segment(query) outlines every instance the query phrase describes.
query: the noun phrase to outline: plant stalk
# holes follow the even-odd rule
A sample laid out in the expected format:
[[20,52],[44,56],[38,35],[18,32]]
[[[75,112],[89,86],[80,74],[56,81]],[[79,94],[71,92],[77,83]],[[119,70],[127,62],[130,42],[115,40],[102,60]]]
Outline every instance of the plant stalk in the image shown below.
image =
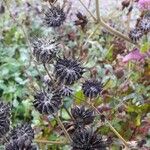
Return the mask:
[[58,115],[57,114],[56,118],[58,122],[58,123],[66,136],[68,138],[69,142],[72,142],[72,140],[70,136],[64,126]]
[[59,145],[64,145],[69,143],[66,141],[56,141],[58,140],[54,141],[42,140],[35,139],[34,142],[37,143],[50,144],[48,145],[54,144],[54,145],[58,144]]
[[[94,16],[84,4],[82,1],[83,0],[79,0],[79,1],[82,5],[84,7],[94,20],[94,21],[99,23],[102,27],[106,28],[108,31],[109,32],[115,35],[116,36],[117,36],[125,40],[126,41],[135,45],[135,43],[132,42],[129,37],[128,37],[124,35],[120,32],[116,30],[107,24],[102,18],[99,13],[100,13],[99,8],[99,4],[98,0],[96,0],[96,12],[98,19]],[[137,45],[135,46],[139,47],[139,45]]]
[[[110,128],[115,134],[124,144],[126,147],[127,149],[129,147],[127,142],[118,132],[111,124],[106,118],[106,122]],[[100,115],[101,115],[98,109],[91,103],[89,103],[92,108]]]
[[53,79],[46,65],[47,64],[43,64],[45,70],[51,80],[52,82],[53,80]]

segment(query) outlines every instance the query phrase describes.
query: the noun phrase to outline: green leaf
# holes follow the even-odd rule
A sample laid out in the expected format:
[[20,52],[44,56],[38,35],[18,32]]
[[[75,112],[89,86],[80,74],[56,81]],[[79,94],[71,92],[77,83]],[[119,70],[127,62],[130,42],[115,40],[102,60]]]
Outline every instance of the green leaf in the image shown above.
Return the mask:
[[13,103],[13,105],[16,109],[18,107],[19,103],[16,98],[15,100],[14,98]]
[[138,114],[135,120],[136,126],[140,126],[141,124],[141,116],[142,115]]
[[70,119],[70,117],[64,108],[63,110],[62,108],[62,117],[66,120]]
[[78,91],[75,93],[75,102],[78,106],[79,105],[85,102],[86,99],[84,94],[82,90]]
[[146,43],[142,44],[140,51],[143,53],[148,51],[150,48],[150,42],[144,42]]

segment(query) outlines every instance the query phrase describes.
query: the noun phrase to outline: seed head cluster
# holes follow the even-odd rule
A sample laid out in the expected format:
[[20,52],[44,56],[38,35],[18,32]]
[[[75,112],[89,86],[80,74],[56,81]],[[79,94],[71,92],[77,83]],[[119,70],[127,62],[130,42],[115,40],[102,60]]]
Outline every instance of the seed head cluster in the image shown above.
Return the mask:
[[73,138],[72,147],[74,148],[71,150],[106,150],[107,146],[106,142],[104,142],[101,136],[96,133],[93,130],[86,129],[79,131],[79,130],[74,133]]
[[30,124],[26,123],[24,124],[22,124],[17,126],[13,129],[11,131],[8,140],[9,138],[9,142],[7,144],[6,142],[5,149],[8,150],[24,150],[22,149],[32,150],[34,148],[36,150],[34,146],[32,146],[32,142],[34,138],[34,131],[31,126]]
[[135,43],[140,40],[140,39],[143,35],[142,31],[138,28],[135,28],[131,30],[129,34],[130,39]]
[[150,31],[150,19],[149,14],[145,14],[140,20],[137,25],[136,28],[132,29],[129,33],[129,37],[132,41],[133,43],[137,43],[141,38],[144,34],[148,34]]
[[[51,62],[51,65],[53,65],[52,73],[52,77],[46,76],[44,78],[44,83],[42,89],[35,94],[34,98],[33,105],[37,111],[38,111],[43,115],[51,115],[55,116],[56,113],[60,110],[63,105],[63,98],[68,97],[73,98],[73,91],[72,87],[74,84],[79,82],[85,72],[85,69],[82,64],[78,59],[70,57],[60,57],[62,56],[56,57],[58,52],[58,48],[56,43],[39,40],[33,44],[33,50],[34,48],[33,54],[38,62],[45,64]],[[92,127],[95,117],[94,111],[88,107],[82,106],[74,106],[71,110],[71,115],[73,118],[72,122],[74,129],[73,134],[69,134],[72,136],[73,142],[71,143],[73,150],[81,149],[88,150],[95,150],[99,148],[105,150],[106,145],[100,137],[96,133],[92,131],[87,129],[87,127]],[[89,99],[97,98],[102,90],[102,85],[100,81],[95,79],[89,79],[82,84],[82,90],[86,98],[91,98]]]
[[100,81],[94,79],[90,79],[90,80],[85,81],[82,86],[82,89],[86,97],[90,98],[93,99],[91,98],[96,98],[100,93],[102,90],[102,85]]
[[9,105],[4,103],[5,102],[0,102],[0,138],[3,138],[8,132],[10,128],[10,115],[11,117],[10,106]]
[[39,92],[38,91],[34,97],[34,99],[33,104],[36,109],[42,114],[44,114],[48,115],[55,114],[60,108],[62,104],[62,98],[60,94],[58,93],[53,92],[51,93],[46,92],[42,91]]
[[[94,110],[90,107],[91,105],[95,107],[96,104],[92,105],[90,100],[96,99],[100,96],[103,90],[103,86],[102,81],[96,78],[98,75],[96,71],[91,71],[91,77],[95,77],[87,80],[84,79],[85,68],[82,63],[77,57],[74,53],[69,54],[62,51],[60,39],[51,38],[47,37],[37,38],[32,42],[32,53],[35,60],[42,66],[45,71],[46,76],[40,77],[43,79],[42,84],[39,80],[39,90],[36,91],[33,98],[33,107],[42,115],[47,116],[51,115],[55,117],[56,113],[58,116],[60,110],[64,107],[66,112],[70,115],[69,123],[75,128],[72,134],[70,134],[71,140],[70,144],[73,150],[107,150],[108,144],[101,135],[97,132],[99,128],[95,125],[97,122],[97,118],[100,119],[104,123],[107,121],[104,114],[96,115]],[[33,143],[34,135],[34,131],[29,123],[22,124],[15,127],[10,130],[10,106],[0,101],[0,138],[6,137],[7,141],[5,145],[5,150],[37,150],[37,147]],[[51,27],[55,30],[58,29],[58,33],[62,32],[63,28],[61,28],[62,24],[64,23],[67,16],[63,9],[65,8],[56,7],[54,2],[49,9],[45,12],[44,23],[47,27]],[[150,14],[145,14],[147,15],[142,16],[135,28],[130,30],[129,37],[133,43],[137,43],[141,39],[144,34],[148,34],[150,30]],[[65,108],[65,100],[68,99],[67,104],[70,104],[69,100],[73,100],[78,98],[75,92],[79,89],[84,96],[85,100],[89,102],[79,106],[74,102],[71,110]],[[77,17],[78,18],[75,22],[75,26],[81,26],[82,29],[86,29],[88,22],[87,16],[84,16],[82,13],[78,12]],[[117,40],[113,44],[117,51],[126,50],[125,41],[121,39]],[[64,122],[58,120],[58,124],[60,121],[61,128]],[[88,55],[89,50],[85,51],[87,54],[84,55]],[[130,6],[127,3],[125,7]],[[77,86],[77,89],[73,89]],[[101,114],[103,111],[101,112],[97,109]],[[83,33],[85,30],[82,30]]]
[[66,18],[66,14],[64,13],[63,9],[62,9],[59,7],[58,7],[53,6],[47,10],[45,14],[44,21],[44,22],[47,26],[48,27],[58,27],[62,25]]
[[139,23],[139,27],[141,30],[141,31],[145,32],[149,32],[150,30],[150,19],[149,19],[146,17],[142,19]]
[[84,72],[84,68],[82,67],[80,62],[77,60],[65,58],[61,59],[58,59],[55,65],[55,71],[54,69],[55,75],[55,76],[58,81],[67,85],[71,85],[73,84],[81,78]]
[[89,125],[89,124],[93,123],[95,115],[94,117],[94,113],[93,110],[89,109],[88,109],[83,106],[79,107],[77,106],[71,109],[71,113],[73,117],[75,120],[74,119],[75,128],[79,128],[77,129],[82,128],[86,127],[85,126],[85,125]]
[[68,96],[68,97],[72,95],[73,94],[73,90],[68,86],[63,85],[62,87],[61,85],[57,91],[61,96]]
[[59,52],[59,43],[57,43],[55,39],[50,39],[45,37],[43,38],[38,38],[34,40],[33,40],[32,44],[33,50],[33,55],[35,58],[37,62],[42,63],[44,64],[49,63],[56,58],[56,57]]

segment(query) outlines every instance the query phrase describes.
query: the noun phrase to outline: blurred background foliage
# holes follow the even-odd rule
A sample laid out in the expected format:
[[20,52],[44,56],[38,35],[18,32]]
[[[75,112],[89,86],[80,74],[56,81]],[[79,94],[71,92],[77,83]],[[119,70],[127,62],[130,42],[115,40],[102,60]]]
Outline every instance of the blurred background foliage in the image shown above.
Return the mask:
[[[46,73],[41,65],[35,65],[34,61],[31,61],[30,54],[30,49],[27,43],[27,40],[20,26],[21,23],[28,34],[30,38],[46,35],[58,35],[62,33],[67,34],[69,38],[63,40],[67,47],[82,56],[86,60],[84,65],[92,72],[96,71],[98,75],[102,80],[103,84],[105,84],[103,98],[99,98],[96,102],[95,106],[99,106],[99,110],[106,115],[111,120],[112,124],[119,132],[122,135],[128,140],[134,139],[135,140],[144,138],[147,142],[146,144],[150,146],[150,81],[150,60],[148,59],[144,60],[144,62],[129,62],[125,65],[121,63],[117,56],[119,54],[127,55],[134,46],[129,44],[122,45],[122,47],[116,47],[117,45],[114,41],[119,40],[100,27],[88,41],[86,48],[82,51],[78,50],[79,46],[87,39],[88,35],[94,31],[97,25],[91,25],[90,20],[86,30],[84,31],[74,25],[74,20],[69,21],[67,20],[65,25],[62,30],[58,31],[45,28],[42,24],[42,7],[46,4],[40,0],[33,0],[29,1],[24,0],[8,1],[10,10],[19,24],[12,19],[4,3],[0,1],[0,98],[12,104],[12,125],[22,121],[28,121],[32,123],[37,133],[37,139],[44,140],[52,140],[50,141],[63,138],[58,134],[59,130],[56,125],[56,121],[50,116],[49,118],[42,118],[37,111],[36,112],[32,105],[33,96],[35,91],[32,87],[33,84],[38,89],[40,85],[39,81]],[[64,106],[70,108],[73,103],[81,105],[86,100],[81,89],[80,85],[75,85],[74,89],[77,89],[75,95],[75,100],[67,97],[64,101]],[[124,30],[123,26],[119,26],[120,20],[125,13],[125,12],[119,13],[113,16],[113,22],[110,23],[115,26],[118,30]],[[69,146],[52,145],[48,147],[47,145],[39,143],[41,149],[60,150],[68,150]],[[112,132],[105,124],[99,130],[100,133],[111,136]],[[149,49],[148,39],[144,38],[141,45],[141,50],[145,52]],[[63,121],[70,119],[64,108],[61,111]],[[112,145],[112,150],[120,149],[116,145]],[[68,39],[72,36],[76,37],[72,40]],[[109,14],[105,20],[109,21]],[[86,73],[85,78],[89,75]],[[107,107],[109,108],[107,112]]]

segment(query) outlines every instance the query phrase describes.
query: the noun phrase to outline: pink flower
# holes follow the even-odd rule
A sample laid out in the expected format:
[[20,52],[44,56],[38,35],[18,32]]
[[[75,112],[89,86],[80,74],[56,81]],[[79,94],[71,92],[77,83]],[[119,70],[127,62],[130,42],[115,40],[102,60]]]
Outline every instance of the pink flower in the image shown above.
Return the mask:
[[134,60],[138,61],[143,59],[147,56],[146,55],[141,53],[139,50],[140,49],[135,49],[132,51],[124,57],[123,57],[122,61],[125,63],[129,61]]
[[139,8],[143,11],[146,10],[150,10],[150,0],[139,0],[138,3]]

